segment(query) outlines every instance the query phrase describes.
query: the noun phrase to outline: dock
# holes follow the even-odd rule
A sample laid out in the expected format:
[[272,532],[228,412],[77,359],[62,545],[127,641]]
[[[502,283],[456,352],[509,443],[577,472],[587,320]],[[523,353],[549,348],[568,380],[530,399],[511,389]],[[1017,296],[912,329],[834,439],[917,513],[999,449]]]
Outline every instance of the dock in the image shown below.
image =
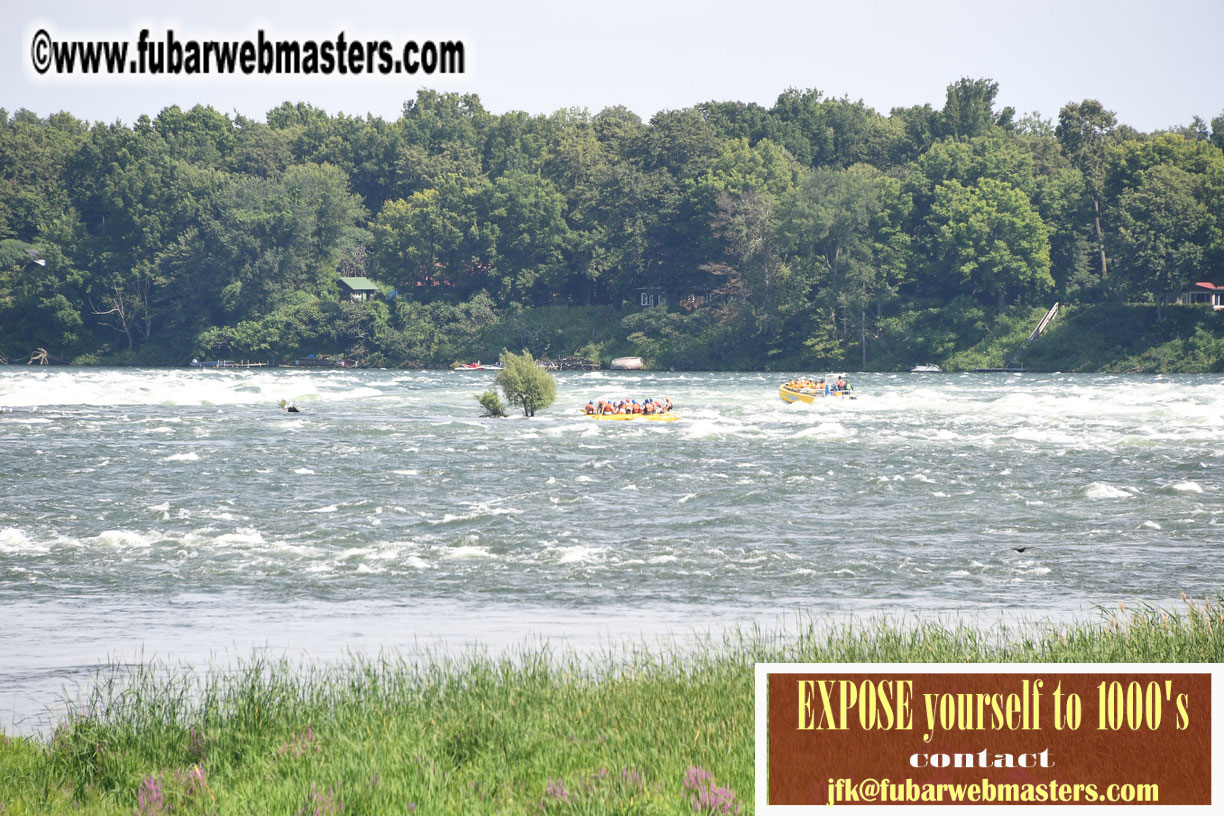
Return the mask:
[[1030,344],[1040,337],[1056,317],[1060,308],[1060,303],[1056,302],[1048,311],[1033,331],[1020,345],[1007,360],[1002,368],[983,368],[973,369],[973,373],[1023,373],[1027,370],[1021,366],[1017,368],[1016,364]]
[[193,359],[189,365],[194,368],[246,368],[264,367],[269,364],[265,362],[236,361],[226,360],[200,361]]

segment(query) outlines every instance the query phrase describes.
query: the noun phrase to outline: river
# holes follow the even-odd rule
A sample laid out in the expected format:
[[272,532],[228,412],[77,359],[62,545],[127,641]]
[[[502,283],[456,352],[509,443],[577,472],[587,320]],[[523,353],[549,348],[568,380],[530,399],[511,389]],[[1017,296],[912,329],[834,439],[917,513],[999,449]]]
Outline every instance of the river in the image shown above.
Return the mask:
[[[294,657],[327,660],[352,652],[449,650],[538,642],[601,650],[629,640],[688,636],[738,625],[776,627],[789,616],[895,616],[980,621],[1099,619],[1099,608],[1146,603],[1177,609],[1182,593],[1201,600],[1224,586],[1224,378],[1218,375],[852,374],[859,400],[787,405],[776,394],[785,373],[561,372],[556,404],[534,418],[482,419],[475,395],[493,385],[491,372],[262,369],[162,370],[0,367],[0,731],[30,731],[54,717],[59,698],[106,661],[161,660],[199,666],[269,648]],[[578,414],[588,398],[668,396],[678,408],[676,422],[599,422]],[[281,398],[302,409],[294,415],[277,408]]]

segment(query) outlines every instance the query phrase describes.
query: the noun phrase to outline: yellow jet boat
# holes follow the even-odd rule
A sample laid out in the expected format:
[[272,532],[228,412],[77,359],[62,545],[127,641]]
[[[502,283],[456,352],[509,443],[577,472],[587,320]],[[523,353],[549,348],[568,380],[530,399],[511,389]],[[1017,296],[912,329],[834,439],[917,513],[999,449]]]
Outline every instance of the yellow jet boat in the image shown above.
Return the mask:
[[798,402],[809,404],[828,398],[857,400],[857,394],[848,386],[843,389],[838,389],[833,386],[839,380],[845,380],[845,374],[827,374],[815,387],[795,386],[793,380],[779,386],[779,397],[788,404]]

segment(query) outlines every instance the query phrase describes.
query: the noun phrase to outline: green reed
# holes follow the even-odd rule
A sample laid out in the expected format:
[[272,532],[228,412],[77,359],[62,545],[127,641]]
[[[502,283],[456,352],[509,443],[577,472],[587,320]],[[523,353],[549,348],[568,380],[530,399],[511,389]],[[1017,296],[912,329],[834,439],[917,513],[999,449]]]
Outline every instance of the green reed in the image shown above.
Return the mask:
[[508,655],[354,656],[333,665],[305,665],[258,656],[230,669],[202,672],[150,664],[102,668],[86,697],[71,702],[54,733],[40,738],[0,738],[0,813],[230,814],[373,814],[436,813],[655,814],[750,813],[753,793],[754,662],[1221,662],[1224,658],[1224,618],[1219,601],[1193,604],[1176,614],[1149,607],[1108,611],[1097,624],[1027,626],[983,631],[960,624],[808,621],[790,634],[738,631],[681,647],[623,646],[585,657],[537,646]]

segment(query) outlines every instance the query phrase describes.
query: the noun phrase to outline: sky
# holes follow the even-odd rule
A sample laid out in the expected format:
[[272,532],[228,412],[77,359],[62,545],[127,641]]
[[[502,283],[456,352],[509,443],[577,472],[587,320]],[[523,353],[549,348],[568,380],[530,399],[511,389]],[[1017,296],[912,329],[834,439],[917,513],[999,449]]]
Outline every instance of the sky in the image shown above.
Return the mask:
[[[395,119],[420,88],[478,94],[486,111],[549,114],[565,107],[597,111],[622,104],[646,120],[660,110],[681,108],[712,100],[754,102],[769,107],[786,88],[818,89],[828,96],[861,100],[878,111],[924,103],[942,109],[947,86],[961,77],[994,79],[1000,86],[996,104],[1054,121],[1064,103],[1097,98],[1124,123],[1144,132],[1187,124],[1197,115],[1209,120],[1224,111],[1224,0],[840,0],[759,0],[755,2],[627,0],[606,3],[494,0],[214,0],[187,4],[168,0],[0,0],[0,106],[10,113],[25,107],[43,117],[63,110],[88,121],[133,123],[142,113],[154,116],[167,106],[209,105],[224,113],[259,119],[284,101],[307,102],[328,112]],[[398,56],[406,41],[463,41],[466,71],[461,75],[227,76],[38,75],[32,64],[36,31],[45,30],[54,41],[109,40],[135,42],[144,27],[157,42],[171,29],[178,40],[254,40],[261,28],[269,39],[333,41],[343,31],[348,40],[388,40]]]

